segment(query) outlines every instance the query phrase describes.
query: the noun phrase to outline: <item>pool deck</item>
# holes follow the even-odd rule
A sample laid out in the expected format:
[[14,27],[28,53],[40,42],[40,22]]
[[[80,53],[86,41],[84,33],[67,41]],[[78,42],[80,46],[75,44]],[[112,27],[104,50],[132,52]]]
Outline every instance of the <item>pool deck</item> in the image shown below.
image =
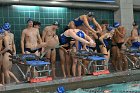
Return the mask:
[[108,74],[96,76],[87,76],[77,77],[65,78],[65,79],[63,78],[55,79],[51,81],[47,82],[34,83],[30,83],[14,84],[14,83],[9,85],[1,86],[0,87],[0,93],[20,93],[18,92],[23,93],[43,93],[47,92],[51,93],[55,91],[56,91],[57,87],[60,86],[64,86],[64,87],[67,91],[68,89],[70,90],[80,88],[90,88],[106,85],[108,84],[119,83],[125,82],[134,81],[140,80],[140,70],[129,70],[127,71],[119,72],[115,72]]

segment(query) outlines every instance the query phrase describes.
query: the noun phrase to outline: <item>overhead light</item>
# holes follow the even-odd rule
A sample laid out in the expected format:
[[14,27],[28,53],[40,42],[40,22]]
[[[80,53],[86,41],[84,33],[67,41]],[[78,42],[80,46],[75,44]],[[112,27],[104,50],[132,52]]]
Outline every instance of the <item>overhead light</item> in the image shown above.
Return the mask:
[[18,0],[12,0],[15,1],[20,1]]
[[14,7],[21,8],[25,7],[23,8],[36,8],[38,6],[34,6],[22,5],[11,5]]
[[61,2],[53,1],[49,3],[56,4],[60,3]]

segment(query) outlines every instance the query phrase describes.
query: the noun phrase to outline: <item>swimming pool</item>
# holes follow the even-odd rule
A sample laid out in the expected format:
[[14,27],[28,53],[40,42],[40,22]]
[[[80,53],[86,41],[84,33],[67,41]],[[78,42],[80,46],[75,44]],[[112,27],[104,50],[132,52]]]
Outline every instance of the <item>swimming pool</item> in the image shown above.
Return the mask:
[[89,89],[84,89],[78,88],[77,90],[69,91],[65,92],[68,93],[140,93],[140,81],[132,81],[134,82],[130,82],[118,84],[113,84],[100,87]]

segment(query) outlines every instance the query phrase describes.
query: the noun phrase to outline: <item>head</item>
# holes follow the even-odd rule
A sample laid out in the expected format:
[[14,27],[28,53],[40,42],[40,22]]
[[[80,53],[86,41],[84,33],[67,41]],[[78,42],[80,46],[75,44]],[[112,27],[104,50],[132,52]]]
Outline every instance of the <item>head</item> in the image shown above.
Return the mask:
[[6,31],[10,31],[11,27],[10,23],[6,22],[5,22],[2,27],[2,29]]
[[88,16],[88,20],[91,21],[93,21],[91,20],[95,17],[95,13],[94,12],[90,12],[86,15]]
[[4,34],[4,30],[1,26],[0,28],[0,35],[3,35]]
[[107,20],[102,20],[101,24],[107,26],[105,27],[109,26],[109,24]]
[[138,29],[139,26],[138,25],[136,22],[132,22],[134,23],[132,24],[134,28]]
[[112,37],[114,35],[114,31],[115,31],[113,27],[112,26],[108,26],[107,29],[110,34],[112,34]]
[[33,20],[32,19],[28,19],[27,21],[28,27],[33,27]]
[[38,29],[40,28],[41,24],[40,22],[36,21],[33,22],[33,27],[34,27]]
[[54,28],[54,29],[58,29],[60,24],[58,23],[60,22],[56,21],[53,23],[52,24]]
[[114,22],[114,28],[118,28],[120,25],[120,23],[118,22]]

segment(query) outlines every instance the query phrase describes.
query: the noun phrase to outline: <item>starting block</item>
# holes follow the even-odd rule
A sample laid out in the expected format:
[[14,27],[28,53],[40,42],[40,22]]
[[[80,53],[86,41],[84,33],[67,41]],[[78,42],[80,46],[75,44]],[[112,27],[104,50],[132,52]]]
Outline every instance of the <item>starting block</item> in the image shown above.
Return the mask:
[[93,72],[94,77],[95,76],[96,76],[104,74],[109,74],[110,73],[109,70],[99,70],[101,71]]
[[36,83],[43,82],[52,81],[52,77],[37,77],[39,78],[34,78],[30,79],[30,83]]
[[[44,59],[42,60],[37,56],[34,54],[22,54],[24,55],[19,54],[19,55],[10,56],[11,59],[9,60],[12,61],[17,66],[19,70],[22,74],[25,80],[26,79],[29,77],[30,78],[29,82],[31,83],[42,82],[51,81],[52,79],[52,77],[50,77],[51,70],[50,67],[50,62],[46,60],[44,62]],[[25,75],[21,69],[17,64],[19,64],[23,65],[28,66],[28,68],[26,72],[26,73]],[[38,74],[36,77],[35,73],[39,73]],[[46,75],[47,73],[47,77]]]

